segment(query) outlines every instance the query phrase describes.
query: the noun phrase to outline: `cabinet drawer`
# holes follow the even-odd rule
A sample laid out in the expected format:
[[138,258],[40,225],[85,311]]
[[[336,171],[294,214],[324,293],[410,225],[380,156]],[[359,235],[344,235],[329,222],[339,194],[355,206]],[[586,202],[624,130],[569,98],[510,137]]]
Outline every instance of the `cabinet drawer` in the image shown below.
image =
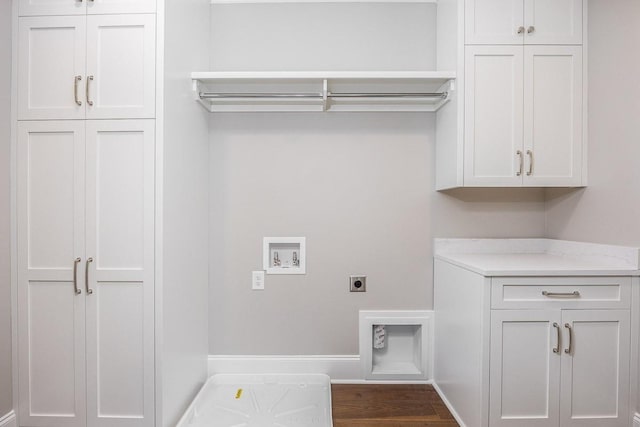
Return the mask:
[[558,277],[554,278],[546,277],[501,277],[492,279],[492,288],[491,292],[492,308],[497,309],[530,308],[541,308],[546,307],[588,309],[630,309],[631,277]]

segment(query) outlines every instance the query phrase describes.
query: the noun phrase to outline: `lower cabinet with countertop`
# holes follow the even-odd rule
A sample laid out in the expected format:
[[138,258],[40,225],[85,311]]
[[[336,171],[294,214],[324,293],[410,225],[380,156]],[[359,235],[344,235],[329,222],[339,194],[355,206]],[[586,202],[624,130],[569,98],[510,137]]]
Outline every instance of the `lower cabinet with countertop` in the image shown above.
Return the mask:
[[639,293],[638,272],[638,249],[542,239],[437,239],[435,245],[434,283],[435,337],[434,382],[439,392],[462,426],[471,427],[597,427],[628,427],[632,425],[637,392],[638,314],[636,308]]

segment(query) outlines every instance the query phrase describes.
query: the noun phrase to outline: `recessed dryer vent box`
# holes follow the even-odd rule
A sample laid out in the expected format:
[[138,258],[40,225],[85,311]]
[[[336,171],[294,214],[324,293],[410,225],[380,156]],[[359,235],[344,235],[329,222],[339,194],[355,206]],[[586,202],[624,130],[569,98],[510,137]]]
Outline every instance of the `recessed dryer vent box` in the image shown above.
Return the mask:
[[305,237],[264,237],[263,246],[263,268],[267,274],[306,274],[306,258]]
[[[431,334],[433,312],[408,310],[406,311],[360,311],[359,315],[360,337],[360,354],[364,379],[369,380],[426,380],[431,378]],[[384,326],[383,339],[383,344],[376,346],[376,326]]]

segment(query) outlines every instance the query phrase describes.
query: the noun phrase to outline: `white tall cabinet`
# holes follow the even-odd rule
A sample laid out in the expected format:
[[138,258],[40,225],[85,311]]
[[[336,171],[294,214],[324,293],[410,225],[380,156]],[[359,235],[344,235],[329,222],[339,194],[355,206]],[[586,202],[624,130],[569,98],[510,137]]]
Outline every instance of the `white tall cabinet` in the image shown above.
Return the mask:
[[153,373],[154,219],[153,176],[154,125],[152,120],[102,121],[75,121],[25,121],[18,124],[17,180],[18,184],[18,276],[20,424],[27,426],[112,426],[153,426]]
[[22,0],[18,1],[17,62],[16,186],[17,308],[17,349],[18,421],[20,426],[154,427],[155,423],[155,288],[156,24],[155,1],[50,1]]
[[208,122],[189,94],[191,70],[208,68],[209,0],[13,0],[12,195],[12,246],[13,388],[18,427],[172,427],[207,378],[208,237],[207,233],[208,181]]

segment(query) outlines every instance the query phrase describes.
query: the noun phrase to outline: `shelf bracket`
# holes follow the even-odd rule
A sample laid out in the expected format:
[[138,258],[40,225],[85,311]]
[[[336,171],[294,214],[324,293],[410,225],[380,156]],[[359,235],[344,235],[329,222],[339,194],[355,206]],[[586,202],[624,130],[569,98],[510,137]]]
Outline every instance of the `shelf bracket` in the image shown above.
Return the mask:
[[328,79],[323,79],[322,100],[323,98],[322,111],[327,111],[328,107]]

